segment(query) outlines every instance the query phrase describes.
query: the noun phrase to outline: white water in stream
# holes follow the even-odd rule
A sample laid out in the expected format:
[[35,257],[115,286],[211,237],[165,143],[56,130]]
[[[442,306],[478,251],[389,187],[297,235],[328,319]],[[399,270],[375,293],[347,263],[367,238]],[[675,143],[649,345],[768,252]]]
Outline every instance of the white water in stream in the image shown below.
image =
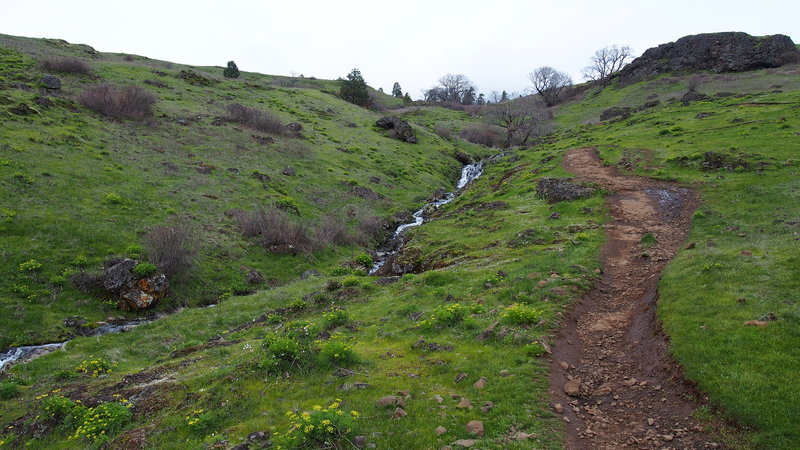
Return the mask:
[[[409,228],[418,226],[423,224],[425,220],[424,215],[425,211],[431,207],[438,208],[454,200],[463,188],[479,177],[483,171],[483,162],[465,165],[462,169],[461,176],[456,185],[456,191],[448,193],[441,199],[428,203],[412,214],[413,221],[399,226],[395,231],[391,240],[396,241],[402,232]],[[375,263],[369,272],[370,276],[381,268],[392,254],[396,253],[396,249],[385,253]]]

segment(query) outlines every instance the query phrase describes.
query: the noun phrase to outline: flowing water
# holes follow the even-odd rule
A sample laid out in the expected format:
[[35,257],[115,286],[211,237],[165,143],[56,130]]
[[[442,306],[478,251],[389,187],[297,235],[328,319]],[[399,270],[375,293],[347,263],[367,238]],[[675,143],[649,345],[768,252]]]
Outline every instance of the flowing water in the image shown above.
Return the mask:
[[[397,243],[399,237],[404,230],[423,224],[425,220],[424,214],[426,210],[436,209],[454,200],[464,187],[468,185],[482,174],[483,170],[483,161],[466,165],[462,168],[461,176],[456,185],[456,191],[448,193],[442,198],[426,204],[421,208],[412,214],[413,221],[398,226],[389,242]],[[393,250],[382,254],[375,263],[369,272],[371,276],[384,265],[390,256],[397,252]]]

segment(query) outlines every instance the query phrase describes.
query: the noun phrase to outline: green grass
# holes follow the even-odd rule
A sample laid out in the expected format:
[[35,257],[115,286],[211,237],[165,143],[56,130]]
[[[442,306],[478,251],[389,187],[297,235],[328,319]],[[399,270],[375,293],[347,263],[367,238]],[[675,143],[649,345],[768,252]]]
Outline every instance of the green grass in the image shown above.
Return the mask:
[[[379,448],[439,448],[466,436],[466,422],[482,419],[487,431],[480,448],[561,448],[562,422],[548,408],[548,361],[543,352],[566,307],[594,284],[607,215],[602,196],[550,205],[535,196],[536,181],[543,176],[566,176],[559,159],[570,147],[597,146],[604,161],[635,173],[689,185],[703,197],[688,240],[697,244],[679,253],[662,276],[658,314],[672,341],[674,355],[713,405],[695,414],[708,424],[715,413],[747,427],[737,444],[757,448],[793,448],[800,439],[796,425],[800,399],[794,392],[800,370],[798,322],[800,171],[800,94],[795,67],[711,77],[698,88],[711,98],[682,106],[687,78],[667,76],[630,86],[593,92],[554,111],[558,132],[536,147],[512,152],[493,162],[475,184],[423,226],[409,229],[402,256],[425,271],[384,286],[341,267],[343,262],[365,265],[364,247],[335,247],[309,255],[271,255],[239,235],[224,211],[281,201],[295,204],[303,218],[314,220],[333,212],[387,216],[419,206],[439,185],[451,189],[460,165],[451,157],[457,150],[483,156],[491,152],[456,140],[447,142],[432,133],[438,123],[457,131],[478,119],[442,108],[399,109],[415,127],[421,143],[412,146],[387,138],[370,125],[381,115],[337,100],[335,82],[244,73],[240,80],[222,80],[220,68],[192,68],[217,82],[207,87],[193,86],[174,76],[186,66],[117,54],[88,55],[86,46],[0,36],[0,118],[6,138],[0,146],[0,251],[4,256],[0,328],[4,346],[65,337],[64,318],[78,313],[93,322],[120,313],[112,306],[78,293],[63,280],[66,271],[97,267],[107,256],[141,253],[142,235],[150,226],[187,220],[203,242],[196,271],[175,283],[175,298],[161,307],[224,300],[214,308],[187,308],[126,333],[71,340],[65,349],[13,368],[4,381],[0,409],[1,441],[41,448],[80,446],[67,429],[50,427],[39,438],[31,435],[42,395],[61,395],[90,404],[131,399],[133,418],[121,433],[144,428],[148,445],[157,448],[199,448],[223,442],[236,446],[254,431],[285,432],[294,420],[286,415],[341,401],[342,410],[360,412],[348,436],[364,435]],[[19,117],[6,112],[18,102],[32,103],[32,93],[13,87],[16,82],[35,86],[41,76],[32,59],[55,53],[89,58],[97,75],[114,82],[144,85],[158,96],[154,124],[113,123],[67,101],[92,80],[63,75],[65,99],[33,116]],[[248,130],[211,124],[231,101],[267,110],[285,122],[301,122],[305,139],[276,138],[275,144],[259,145]],[[656,96],[662,103],[625,119],[596,123],[603,110],[613,106],[638,106]],[[274,281],[275,287],[244,296],[242,266],[257,268]],[[394,409],[377,406],[378,398],[407,390],[404,418],[391,419]],[[95,360],[113,362],[110,373],[94,378],[76,369]],[[353,183],[384,195],[385,201],[367,201],[349,194]],[[512,429],[536,434],[532,441],[508,441]],[[500,321],[490,339],[476,340],[477,334]],[[356,373],[343,379],[335,375],[339,362]],[[323,275],[299,281],[299,273],[314,268]],[[218,167],[210,176],[194,170],[201,163]],[[462,396],[472,401],[473,409],[455,408]],[[660,238],[655,231],[640,243],[645,248]],[[250,176],[256,170],[271,177],[266,184]],[[297,354],[276,366],[272,355]],[[280,174],[290,164],[298,173],[293,178]],[[482,376],[488,380],[484,390],[472,386]],[[766,321],[765,327],[743,325],[750,320]],[[391,107],[401,106],[388,96],[380,98]],[[437,438],[435,427],[446,426],[447,433]],[[479,410],[489,400],[495,404],[489,412]],[[721,161],[732,169],[707,167]],[[142,84],[156,79],[167,87]],[[727,90],[739,96],[715,96]]]

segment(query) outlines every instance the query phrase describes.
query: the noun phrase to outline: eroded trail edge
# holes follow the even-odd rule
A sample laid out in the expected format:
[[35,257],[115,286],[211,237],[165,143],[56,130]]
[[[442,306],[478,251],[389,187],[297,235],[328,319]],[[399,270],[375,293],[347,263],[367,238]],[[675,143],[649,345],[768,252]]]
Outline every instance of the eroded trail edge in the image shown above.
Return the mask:
[[[584,182],[593,182],[614,193],[608,199],[612,220],[607,226],[607,242],[601,252],[603,276],[593,289],[575,304],[558,331],[551,372],[550,391],[554,409],[566,422],[568,449],[677,448],[716,448],[691,416],[698,405],[695,391],[682,376],[682,370],[668,354],[668,340],[656,320],[657,283],[666,264],[679,250],[687,235],[698,199],[692,191],[666,182],[646,178],[621,175],[613,168],[603,166],[594,148],[581,148],[567,151],[562,165]],[[648,238],[641,240],[648,232],[655,238],[655,242]]]

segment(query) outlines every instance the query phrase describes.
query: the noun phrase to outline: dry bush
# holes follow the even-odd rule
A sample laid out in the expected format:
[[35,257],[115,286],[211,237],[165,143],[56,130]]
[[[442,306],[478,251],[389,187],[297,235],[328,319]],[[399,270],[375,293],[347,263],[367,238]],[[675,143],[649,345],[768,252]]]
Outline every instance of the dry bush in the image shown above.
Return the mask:
[[145,248],[149,261],[155,265],[169,277],[184,275],[193,266],[197,250],[197,243],[188,230],[185,225],[174,225],[172,226],[161,226],[149,231],[145,237]]
[[44,59],[40,63],[40,67],[45,71],[63,73],[71,73],[87,75],[91,74],[92,70],[88,63],[85,60],[73,57],[52,57]]
[[108,83],[101,83],[85,89],[78,97],[78,101],[85,106],[104,115],[117,119],[125,119],[142,120],[153,116],[153,105],[156,101],[156,97],[146,89],[133,85],[118,86]]
[[315,231],[316,236],[319,242],[324,245],[342,245],[356,243],[355,237],[350,233],[346,224],[340,217],[332,215],[327,215],[322,218]]
[[267,112],[239,104],[232,104],[227,107],[230,120],[256,130],[276,135],[282,135],[286,134],[286,128],[280,121]]
[[499,145],[502,140],[502,138],[498,132],[494,129],[484,125],[477,125],[466,128],[460,132],[459,136],[464,139],[470,142],[488,147],[495,147]]
[[371,213],[366,212],[362,212],[356,216],[358,222],[357,233],[355,237],[357,243],[365,245],[371,242],[381,240],[386,232],[386,225],[383,219]]
[[696,91],[700,84],[705,83],[706,79],[703,75],[694,75],[687,80],[687,90],[690,92],[696,92]]
[[453,131],[451,127],[442,123],[436,123],[434,126],[434,131],[437,135],[446,140],[452,140],[453,136]]
[[247,237],[259,237],[261,245],[268,250],[276,252],[290,252],[294,249],[303,252],[312,252],[320,247],[319,243],[305,225],[291,220],[287,213],[279,209],[273,207],[268,209],[260,208],[250,213],[245,213],[234,216],[243,235]]
[[310,148],[301,142],[293,141],[288,141],[280,150],[291,156],[304,159],[310,158],[313,154]]

